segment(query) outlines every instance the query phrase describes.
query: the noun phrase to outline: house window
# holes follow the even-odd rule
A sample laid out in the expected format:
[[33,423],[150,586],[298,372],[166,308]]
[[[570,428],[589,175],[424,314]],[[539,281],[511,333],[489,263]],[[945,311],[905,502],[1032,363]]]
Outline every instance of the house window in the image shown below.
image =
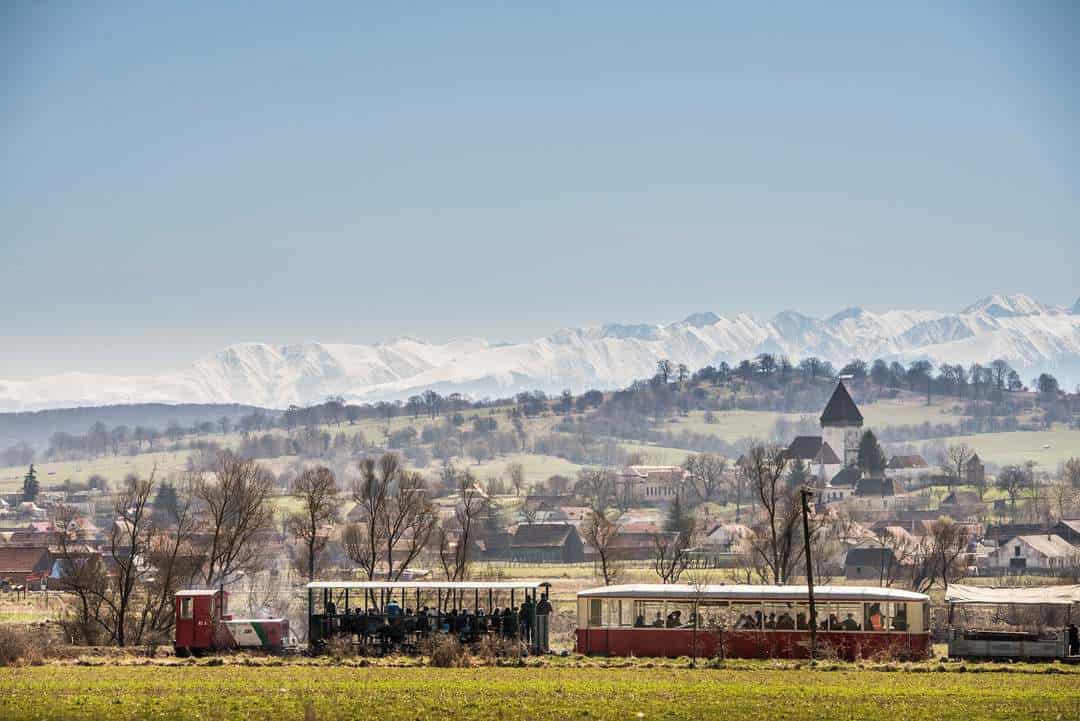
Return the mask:
[[184,619],[188,619],[192,618],[192,599],[188,597],[181,598],[180,607],[180,618]]
[[1018,545],[1014,547],[1014,556],[1016,557],[1020,557],[1021,555],[1021,549],[1020,545]]

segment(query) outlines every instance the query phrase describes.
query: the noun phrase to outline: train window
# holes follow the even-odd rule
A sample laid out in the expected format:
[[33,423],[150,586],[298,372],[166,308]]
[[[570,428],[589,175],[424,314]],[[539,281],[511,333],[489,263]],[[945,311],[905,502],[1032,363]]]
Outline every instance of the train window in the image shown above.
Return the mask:
[[905,631],[908,629],[907,610],[907,604],[903,602],[891,604],[894,608],[890,618],[891,622],[890,625],[891,629],[899,631]]
[[192,618],[192,599],[188,597],[182,597],[180,603],[180,618],[184,619],[188,619]]
[[888,629],[887,618],[888,607],[893,604],[877,602],[863,604],[864,610],[862,625],[863,630],[872,631],[884,631]]
[[797,611],[793,602],[781,602],[777,603],[767,603],[762,606],[763,623],[764,627],[769,630],[793,630],[796,626]]
[[731,604],[731,614],[735,620],[734,627],[737,629],[756,629],[763,628],[763,617],[761,604],[757,602],[735,602]]
[[633,625],[636,627],[664,627],[666,618],[666,610],[663,602],[655,601],[634,601],[634,616]]
[[838,603],[835,605],[836,611],[830,615],[830,630],[851,632],[863,630],[862,619],[864,615],[862,603]]
[[602,609],[603,603],[602,599],[590,599],[589,614],[589,627],[598,627],[602,625]]

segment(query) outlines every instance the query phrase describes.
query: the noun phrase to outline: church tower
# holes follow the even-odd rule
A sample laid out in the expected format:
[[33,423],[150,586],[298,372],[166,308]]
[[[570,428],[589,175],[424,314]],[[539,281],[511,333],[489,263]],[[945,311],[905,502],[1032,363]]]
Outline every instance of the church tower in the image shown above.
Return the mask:
[[823,439],[837,454],[845,466],[856,466],[858,458],[858,448],[863,422],[863,417],[841,380],[837,386],[820,418]]

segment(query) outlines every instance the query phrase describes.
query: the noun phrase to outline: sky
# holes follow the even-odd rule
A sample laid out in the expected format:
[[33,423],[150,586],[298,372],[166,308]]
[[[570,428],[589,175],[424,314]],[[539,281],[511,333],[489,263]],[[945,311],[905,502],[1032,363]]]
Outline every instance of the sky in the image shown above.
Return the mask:
[[496,3],[44,3],[14,0],[0,8],[0,379],[74,370],[126,373],[176,368],[233,342],[375,342],[403,335],[439,341],[463,335],[518,342],[564,327],[613,322],[668,322],[697,311],[767,316],[787,308],[822,317],[852,305],[957,310],[992,292],[1020,292],[1070,307],[1080,294],[1080,7],[1070,2],[868,3]]

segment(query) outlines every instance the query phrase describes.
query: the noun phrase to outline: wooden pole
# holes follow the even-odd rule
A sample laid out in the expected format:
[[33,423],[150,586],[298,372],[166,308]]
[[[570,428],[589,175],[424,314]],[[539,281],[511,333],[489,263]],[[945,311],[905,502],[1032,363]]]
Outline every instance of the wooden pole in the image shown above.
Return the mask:
[[804,541],[806,561],[806,570],[809,606],[810,655],[811,659],[816,659],[816,646],[817,616],[814,595],[813,573],[811,551],[811,545],[809,521],[809,499],[814,492],[811,488],[806,487],[801,490],[801,497],[803,518]]

